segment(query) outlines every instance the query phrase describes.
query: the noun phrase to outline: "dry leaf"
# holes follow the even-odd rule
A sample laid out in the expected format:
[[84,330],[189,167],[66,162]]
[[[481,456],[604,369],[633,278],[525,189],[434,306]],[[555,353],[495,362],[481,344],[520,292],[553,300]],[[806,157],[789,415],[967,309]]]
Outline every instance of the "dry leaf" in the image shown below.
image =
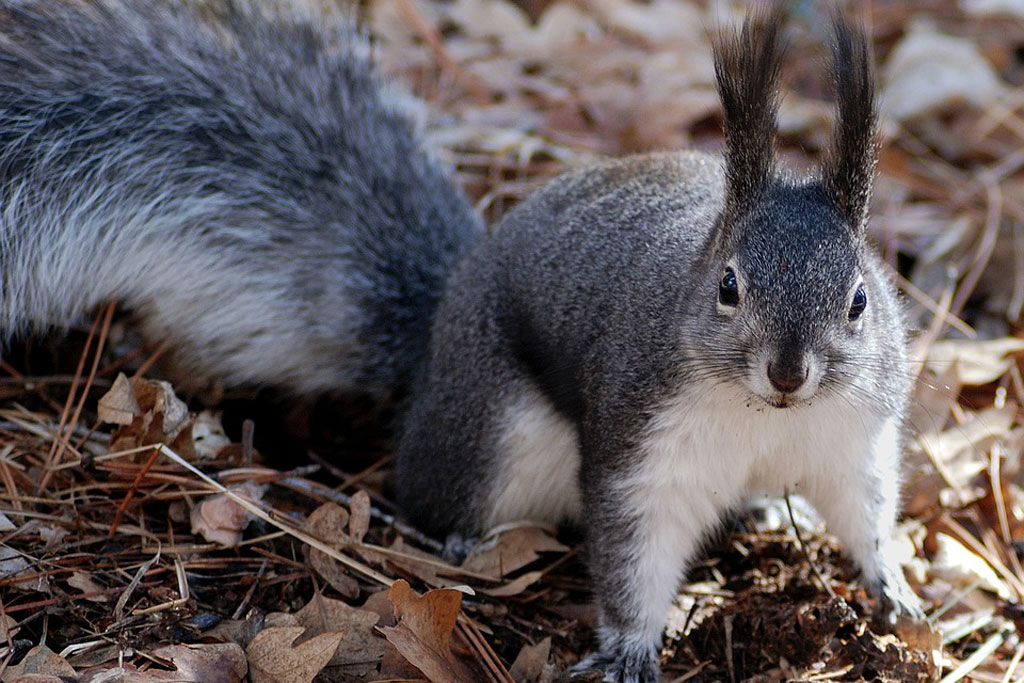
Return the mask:
[[256,618],[248,618],[244,620],[224,619],[212,628],[204,631],[202,635],[204,639],[234,643],[244,649],[251,641],[266,625],[263,616],[260,612]]
[[1024,18],[1024,0],[960,0],[960,5],[967,14],[976,15],[985,15],[1002,14],[1014,16],[1020,18]]
[[369,497],[366,491],[360,490],[355,493],[352,497],[350,503],[349,537],[356,542],[361,542],[369,528],[371,516],[371,505]]
[[75,571],[68,579],[68,584],[86,594],[92,594],[85,599],[100,603],[109,602],[110,596],[102,593],[105,587],[97,583],[92,577],[90,573],[82,571]]
[[[234,546],[241,542],[243,530],[253,518],[251,513],[225,494],[216,494],[201,501],[191,510],[191,533],[202,535],[206,540],[230,547]],[[236,494],[253,502],[261,501],[267,485],[245,482],[241,484],[233,485],[228,489]]]
[[507,39],[530,30],[528,18],[520,8],[503,0],[456,0],[449,10],[449,18],[463,29],[468,37],[490,39],[490,38]]
[[977,107],[982,107],[1001,95],[1007,89],[996,76],[992,67],[972,42],[967,39],[940,34],[933,27],[918,21],[891,52],[883,70],[883,83],[879,106],[883,112],[898,120],[913,118],[945,106],[966,101]]
[[479,546],[463,563],[460,568],[473,572],[490,576],[496,579],[501,578],[539,559],[541,552],[567,552],[569,548],[560,543],[541,527],[524,525],[511,528],[501,532],[497,537]]
[[240,647],[232,643],[186,645],[175,645],[159,648],[151,653],[157,660],[163,660],[174,667],[173,671],[152,668],[142,671],[126,664],[123,668],[112,668],[106,663],[79,673],[81,683],[184,683],[241,683],[245,678],[247,671],[245,656]]
[[478,679],[466,665],[455,657],[451,649],[450,642],[461,604],[461,592],[450,589],[437,589],[428,591],[423,597],[417,596],[405,580],[399,580],[391,587],[389,594],[398,622],[397,626],[383,629],[386,637],[404,657],[434,683],[471,683]]
[[396,622],[392,605],[388,597],[388,589],[383,589],[371,594],[364,602],[361,609],[372,612],[378,615],[379,619],[377,623],[380,627],[394,626]]
[[318,592],[305,606],[296,613],[299,624],[307,629],[306,635],[315,635],[331,632],[340,632],[343,637],[328,666],[342,667],[344,672],[353,675],[361,676],[376,668],[386,648],[386,641],[374,632],[374,628],[380,618],[376,613],[363,609],[352,607],[343,602],[325,597]]
[[[325,503],[312,512],[306,521],[306,527],[312,535],[336,548],[340,546],[342,541],[348,538],[346,527],[349,523],[350,515],[344,508],[334,503]],[[311,567],[338,592],[346,598],[356,598],[359,593],[359,585],[342,564],[322,551],[314,548],[309,548],[309,558]]]
[[358,546],[357,550],[360,556],[371,562],[382,564],[386,563],[398,567],[404,572],[417,578],[428,585],[440,587],[450,587],[456,584],[456,581],[444,577],[460,575],[460,569],[447,563],[434,555],[411,546],[405,543],[403,538],[398,536],[388,549],[388,553],[380,552],[371,546]]
[[922,433],[917,436],[916,444],[932,458],[945,466],[955,485],[962,487],[966,486],[970,479],[987,467],[986,459],[975,457],[975,453],[985,453],[995,440],[1004,438],[1009,432],[1016,418],[1016,407],[1010,403],[1000,408],[989,408],[970,415],[967,423],[954,425],[938,433]]
[[546,668],[550,668],[548,664],[551,646],[551,638],[548,637],[534,645],[524,645],[509,670],[510,675],[518,683],[532,683],[540,680],[544,674]]
[[[233,643],[218,643],[216,644],[184,645],[173,645],[157,649],[152,654],[159,658],[170,660],[176,669],[174,673],[158,680],[204,683],[239,683],[244,680],[248,670],[245,654],[239,646]],[[166,674],[170,672],[160,672]]]
[[[12,576],[37,574],[36,568],[17,551],[5,545],[0,545],[0,579],[5,579]],[[10,584],[19,589],[29,591],[45,592],[49,590],[49,583],[44,573],[38,576],[32,577]]]
[[21,677],[31,674],[72,677],[76,675],[74,668],[63,658],[52,651],[44,645],[37,645],[29,650],[19,663],[8,667],[4,672],[4,680],[16,681]]
[[962,389],[962,383],[959,377],[959,364],[951,363],[933,378],[922,378],[916,385],[914,399],[911,403],[911,413],[907,423],[916,431],[921,432],[926,431],[937,432],[943,429]]
[[527,572],[503,585],[493,588],[476,588],[476,591],[494,597],[508,597],[520,594],[543,577],[544,571],[537,571]]
[[1010,355],[1024,351],[1024,339],[1009,337],[999,339],[979,341],[957,339],[940,341],[933,344],[928,351],[927,365],[932,371],[940,375],[955,362],[957,369],[957,378],[964,384],[975,386],[987,384],[996,380],[1003,376],[1014,362]]
[[323,633],[297,645],[293,645],[304,630],[302,626],[268,628],[257,634],[246,649],[252,683],[310,683],[331,660],[343,638],[341,633]]
[[153,410],[162,414],[161,428],[167,440],[173,440],[189,423],[189,412],[186,404],[177,397],[171,385],[164,381],[148,380],[148,386],[156,390]]
[[7,659],[13,650],[19,649],[15,644],[15,638],[21,629],[18,625],[18,621],[9,615],[0,615],[0,661]]
[[186,459],[194,458],[194,449],[190,430],[186,429],[191,423],[191,417],[185,403],[178,398],[169,383],[141,378],[134,378],[124,381],[115,381],[115,385],[101,401],[106,401],[104,411],[110,420],[120,425],[112,435],[109,450],[115,452],[157,443],[165,443]]
[[130,425],[135,417],[142,414],[142,410],[135,396],[130,381],[124,373],[118,373],[113,385],[100,399],[98,403],[98,416],[103,422],[121,425]]
[[944,533],[936,533],[935,538],[938,545],[938,550],[931,563],[931,573],[961,589],[975,582],[979,583],[980,587],[993,592],[1004,600],[1010,600],[1010,594],[1008,588],[986,561],[971,551],[957,540]]
[[399,681],[406,682],[426,680],[423,673],[402,656],[392,643],[385,641],[387,649],[381,659],[379,675],[382,681]]
[[350,515],[346,509],[335,503],[328,502],[320,505],[308,516],[305,525],[307,530],[325,543],[339,544],[347,538],[346,527],[349,522]]
[[222,449],[232,444],[224,431],[220,414],[209,410],[203,410],[195,418],[192,428],[192,439],[197,457],[201,459],[211,459],[217,457]]

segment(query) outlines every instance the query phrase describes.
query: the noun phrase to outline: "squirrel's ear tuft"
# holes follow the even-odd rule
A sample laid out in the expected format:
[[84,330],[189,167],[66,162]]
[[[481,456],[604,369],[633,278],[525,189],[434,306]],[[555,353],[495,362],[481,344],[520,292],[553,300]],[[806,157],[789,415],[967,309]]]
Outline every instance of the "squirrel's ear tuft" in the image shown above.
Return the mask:
[[863,29],[849,24],[838,15],[834,21],[834,41],[832,45],[831,74],[834,83],[837,113],[832,145],[822,169],[822,180],[826,193],[836,204],[859,235],[865,231],[877,156],[876,117],[874,94],[874,81],[869,41]]
[[726,216],[737,216],[759,196],[774,172],[775,145],[781,64],[785,49],[781,39],[785,3],[776,1],[770,8],[749,12],[740,31],[723,31],[715,42],[713,48],[716,79],[725,117],[726,174],[727,178]]

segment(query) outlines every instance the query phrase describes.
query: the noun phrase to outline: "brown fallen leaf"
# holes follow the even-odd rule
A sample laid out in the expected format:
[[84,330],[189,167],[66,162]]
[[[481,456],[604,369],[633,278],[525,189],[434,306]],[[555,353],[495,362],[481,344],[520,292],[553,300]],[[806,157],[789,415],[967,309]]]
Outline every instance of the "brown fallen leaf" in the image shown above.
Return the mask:
[[248,618],[243,620],[225,619],[212,628],[203,632],[203,639],[209,640],[235,643],[244,649],[264,626],[263,616],[261,613],[258,618]]
[[472,553],[463,563],[460,568],[499,579],[539,559],[541,552],[566,552],[570,548],[560,543],[542,528],[535,526],[516,526],[501,532],[495,540],[482,545],[481,549]]
[[520,594],[527,588],[541,579],[545,575],[543,571],[538,570],[536,571],[527,572],[503,585],[493,588],[486,588],[476,587],[476,591],[492,597],[508,597]]
[[240,683],[245,679],[248,667],[242,649],[233,643],[186,645],[175,645],[163,647],[149,653],[155,660],[162,661],[173,669],[148,668],[142,671],[127,663],[122,667],[112,667],[110,662],[82,671],[75,680],[85,683],[106,683],[116,681],[140,683]]
[[94,580],[91,573],[82,571],[75,571],[68,579],[68,583],[71,587],[76,588],[89,597],[85,598],[94,602],[102,603],[110,601],[110,596],[102,593],[105,588]]
[[551,647],[551,638],[548,637],[534,645],[524,645],[509,670],[510,675],[518,683],[533,682],[541,680],[545,673],[545,669],[552,669],[548,664]]
[[166,382],[139,378],[126,379],[122,373],[107,393],[100,400],[99,414],[102,420],[120,425],[112,434],[109,448],[110,453],[162,442],[186,459],[194,459],[194,448],[191,430],[192,418],[185,403],[176,396],[170,384]]
[[423,673],[409,662],[395,647],[391,642],[386,641],[386,650],[381,659],[379,672],[380,680],[387,681],[419,681],[426,680]]
[[[307,519],[305,525],[311,534],[334,547],[340,547],[347,538],[346,525],[349,525],[350,516],[348,511],[334,503],[325,503],[312,512]],[[309,559],[311,567],[327,582],[344,597],[353,599],[359,595],[359,587],[356,581],[339,562],[322,551],[309,547]]]
[[389,589],[382,589],[370,595],[362,605],[361,609],[372,612],[378,615],[379,619],[377,624],[382,627],[387,627],[394,626],[396,622],[394,615],[393,607],[388,597]]
[[119,373],[110,389],[99,399],[97,411],[99,417],[103,422],[121,425],[130,425],[135,417],[141,415],[143,411],[135,397],[130,381],[124,373]]
[[194,681],[198,683],[206,683],[214,681],[218,683],[241,683],[248,671],[245,653],[239,646],[233,643],[217,643],[196,645],[173,645],[157,649],[152,654],[159,658],[171,661],[176,669],[175,673],[167,672],[159,672],[171,675],[159,680],[175,681]]
[[464,577],[460,568],[449,564],[435,555],[423,551],[404,542],[403,538],[398,536],[385,552],[371,546],[365,545],[355,547],[360,556],[370,562],[393,565],[399,568],[402,572],[415,577],[427,585],[445,588],[464,583],[447,577]]
[[273,627],[264,630],[252,640],[246,650],[252,683],[310,683],[331,660],[344,636],[340,633],[327,633],[316,636],[298,645],[294,644],[305,629],[300,626],[290,627]]
[[341,667],[344,673],[361,676],[376,668],[386,648],[386,641],[374,632],[374,627],[380,619],[378,614],[368,610],[352,607],[341,601],[325,597],[317,592],[310,601],[295,614],[300,625],[306,628],[306,635],[341,632],[343,637],[328,666]]
[[[242,539],[242,533],[253,517],[251,513],[225,494],[216,494],[203,500],[191,510],[191,533],[202,535],[206,540],[230,547],[238,545]],[[228,487],[231,491],[242,497],[254,502],[261,500],[266,489],[265,485],[248,482]]]
[[231,442],[224,430],[221,420],[221,413],[208,410],[204,410],[196,415],[192,428],[192,435],[196,456],[200,459],[212,459],[218,456],[223,449],[229,446]]
[[349,537],[356,542],[361,542],[369,528],[371,515],[371,506],[369,496],[366,491],[360,490],[352,496],[350,504]]
[[15,681],[30,675],[57,677],[74,677],[76,673],[73,667],[62,657],[52,651],[44,645],[37,645],[29,650],[19,663],[8,667],[4,672],[4,680],[10,680]]
[[399,580],[391,587],[389,594],[398,622],[397,626],[383,629],[386,637],[404,657],[434,683],[471,683],[480,679],[467,665],[456,657],[451,648],[451,638],[461,605],[461,592],[450,589],[434,589],[419,597],[404,580]]
[[319,506],[308,516],[305,525],[309,531],[325,542],[340,542],[346,535],[345,529],[349,522],[349,512],[339,504],[327,502]]

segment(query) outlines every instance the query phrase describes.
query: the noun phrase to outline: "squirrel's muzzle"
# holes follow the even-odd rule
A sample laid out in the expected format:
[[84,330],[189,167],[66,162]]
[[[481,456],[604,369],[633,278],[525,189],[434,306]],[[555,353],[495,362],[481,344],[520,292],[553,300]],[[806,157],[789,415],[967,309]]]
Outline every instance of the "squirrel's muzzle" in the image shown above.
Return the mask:
[[803,386],[809,376],[809,366],[805,358],[801,357],[783,357],[769,363],[767,367],[768,378],[773,388],[782,393],[789,394],[796,392]]

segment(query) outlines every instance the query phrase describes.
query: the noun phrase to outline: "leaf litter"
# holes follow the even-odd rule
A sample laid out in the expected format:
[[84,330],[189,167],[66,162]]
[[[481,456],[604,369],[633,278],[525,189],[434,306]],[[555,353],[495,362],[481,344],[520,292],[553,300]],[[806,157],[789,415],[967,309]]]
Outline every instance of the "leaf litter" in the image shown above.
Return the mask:
[[[596,618],[577,538],[526,525],[496,530],[458,567],[441,558],[441,544],[400,523],[391,496],[387,441],[348,432],[334,417],[319,432],[314,412],[221,392],[224,422],[159,379],[161,348],[132,346],[129,326],[105,306],[90,329],[11,347],[0,369],[0,680],[356,681],[360,680],[551,681],[592,646]],[[808,512],[798,538],[785,515],[762,509],[736,518],[691,571],[671,612],[661,664],[671,681],[1024,681],[1024,490],[1022,406],[1024,387],[1024,13],[1018,1],[939,0],[847,7],[870,24],[879,70],[883,143],[871,230],[904,293],[911,325],[916,386],[906,452],[906,516],[899,533],[909,579],[928,606],[934,630],[875,624],[873,605],[841,550]],[[721,124],[708,48],[708,32],[743,15],[741,3],[671,1],[366,0],[360,10],[382,68],[428,102],[427,136],[490,222],[554,173],[612,155],[685,146],[718,150]],[[788,164],[810,168],[829,140],[831,102],[816,55],[828,12],[810,2],[793,7],[793,39],[780,118],[781,151]]]

